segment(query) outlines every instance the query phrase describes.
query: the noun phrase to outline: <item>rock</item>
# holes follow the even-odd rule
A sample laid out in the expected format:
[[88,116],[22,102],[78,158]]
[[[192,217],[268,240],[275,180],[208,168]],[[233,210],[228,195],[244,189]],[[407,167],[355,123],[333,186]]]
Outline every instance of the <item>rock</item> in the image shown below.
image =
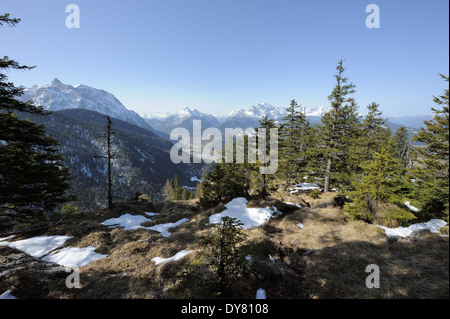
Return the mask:
[[11,289],[14,296],[21,298],[45,298],[50,287],[59,282],[68,276],[70,272],[66,272],[66,267],[54,263],[48,262],[35,258],[30,255],[15,249],[6,246],[0,248],[0,290],[5,291]]
[[431,231],[428,229],[417,229],[419,230],[414,230],[410,235],[405,238],[409,239],[411,241],[415,241],[419,240],[422,236],[427,234],[431,234]]
[[419,240],[422,236],[429,234],[431,234],[431,231],[428,229],[419,229],[412,231],[407,237],[397,236],[393,236],[387,237],[388,244],[389,243],[402,242],[415,241]]
[[251,270],[256,273],[265,278],[266,279],[276,279],[281,277],[282,275],[281,271],[276,267],[272,264],[264,261],[254,260],[251,264]]
[[312,254],[316,251],[323,250],[323,248],[314,249],[310,248],[312,249],[308,249],[304,254],[303,252],[303,256],[307,256]]

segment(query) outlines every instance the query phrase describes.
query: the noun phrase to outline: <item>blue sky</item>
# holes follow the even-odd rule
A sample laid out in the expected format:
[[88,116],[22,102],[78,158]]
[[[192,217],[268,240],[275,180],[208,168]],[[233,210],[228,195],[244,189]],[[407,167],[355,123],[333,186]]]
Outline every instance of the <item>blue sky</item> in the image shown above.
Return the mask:
[[[139,112],[174,112],[187,106],[204,112],[223,114],[238,108],[266,102],[278,106],[288,106],[290,100],[295,99],[303,106],[328,105],[327,97],[333,88],[335,68],[338,60],[342,57],[346,60],[347,76],[357,87],[354,96],[363,113],[370,102],[377,102],[385,115],[428,114],[433,105],[432,96],[441,94],[447,84],[440,79],[439,73],[449,74],[449,0],[369,0],[161,0],[157,1],[49,0],[1,0],[0,13],[8,13],[23,20],[16,28],[4,27],[0,29],[0,56],[6,55],[24,64],[38,66],[33,71],[8,73],[9,79],[17,85],[46,85],[56,76],[64,83],[75,85],[81,83],[111,92],[128,108]],[[368,29],[365,24],[367,4],[376,3],[380,9],[380,29]],[[66,29],[66,6],[73,3],[80,7],[80,29]]]

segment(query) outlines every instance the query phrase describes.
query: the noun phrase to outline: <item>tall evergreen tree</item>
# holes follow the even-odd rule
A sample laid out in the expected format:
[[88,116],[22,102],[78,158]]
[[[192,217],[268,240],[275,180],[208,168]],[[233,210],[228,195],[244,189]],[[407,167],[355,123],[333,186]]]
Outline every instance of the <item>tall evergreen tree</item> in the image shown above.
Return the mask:
[[[274,119],[270,119],[268,115],[267,114],[262,118],[260,119],[259,124],[259,128],[265,129],[266,131],[266,141],[265,139],[266,149],[265,151],[267,155],[268,154],[270,150],[270,129],[272,129],[276,127],[275,121]],[[268,185],[267,185],[270,178],[270,175],[266,174],[261,174],[263,178],[261,195],[263,199],[266,199],[268,195],[267,189]],[[268,164],[262,164],[263,166]]]
[[393,156],[399,159],[405,169],[412,168],[413,164],[413,161],[411,152],[412,148],[411,147],[411,143],[409,139],[407,129],[402,125],[395,133],[392,137],[392,146]]
[[307,164],[307,151],[311,137],[311,128],[304,112],[295,100],[292,100],[289,107],[287,109],[288,114],[282,119],[280,129],[280,170],[286,179],[288,184],[300,174],[305,168]]
[[325,178],[324,183],[324,192],[330,191],[332,181],[338,181],[342,178],[336,175],[350,173],[349,156],[349,147],[356,137],[358,122],[359,124],[359,117],[357,113],[357,106],[354,99],[347,97],[355,92],[355,85],[348,83],[348,79],[344,74],[345,69],[343,65],[344,61],[341,59],[338,63],[335,76],[336,84],[332,92],[328,98],[331,104],[331,110],[324,115],[321,120],[323,124],[319,127],[320,135],[320,158],[324,160],[324,174]]
[[370,222],[375,221],[387,224],[394,222],[404,222],[416,218],[413,214],[401,208],[401,200],[400,193],[402,188],[404,171],[400,161],[392,156],[392,152],[389,145],[383,148],[378,152],[374,153],[373,160],[369,161],[362,165],[364,170],[363,175],[360,181],[355,183],[355,190],[349,194],[354,202],[348,203],[344,206],[345,210],[351,217],[365,220]]
[[[4,73],[0,73],[0,215],[9,217],[22,223],[34,223],[45,218],[45,213],[50,213],[61,204],[73,198],[66,195],[66,190],[70,187],[68,169],[63,166],[63,158],[58,149],[58,142],[50,136],[46,135],[44,126],[36,124],[27,119],[23,120],[18,117],[16,113],[21,112],[45,116],[49,113],[43,111],[42,107],[35,106],[32,101],[22,102],[15,99],[23,94],[23,90],[12,83],[7,81],[7,77]],[[5,57],[0,60],[0,71],[19,70],[28,70],[32,68]],[[21,20],[9,18],[9,14],[0,15],[0,25],[14,26]]]
[[[424,123],[426,127],[422,127],[417,135],[414,136],[413,141],[421,142],[426,145],[415,147],[416,159],[420,166],[414,169],[414,173],[417,178],[419,198],[422,203],[422,213],[438,217],[446,217],[448,222],[449,206],[449,89],[447,88],[442,96],[433,97],[433,101],[441,108],[431,108],[434,115],[433,120],[425,121]],[[444,81],[449,82],[449,77],[441,74]]]
[[386,145],[390,136],[390,129],[386,126],[387,120],[382,117],[382,113],[379,109],[379,104],[373,103],[367,106],[369,112],[368,113],[362,122],[361,143],[361,151],[362,151],[360,159],[371,160],[374,153],[376,152],[380,152],[381,148]]

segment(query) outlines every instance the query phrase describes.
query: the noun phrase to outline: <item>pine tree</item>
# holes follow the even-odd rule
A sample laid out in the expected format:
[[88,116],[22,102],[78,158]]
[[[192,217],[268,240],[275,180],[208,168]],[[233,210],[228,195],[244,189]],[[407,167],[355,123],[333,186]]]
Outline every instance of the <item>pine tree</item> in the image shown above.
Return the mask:
[[403,165],[404,169],[412,168],[413,162],[411,151],[411,144],[408,135],[407,129],[402,125],[395,133],[392,138],[392,146],[393,156],[399,159]]
[[200,198],[200,205],[206,207],[215,205],[223,201],[227,197],[226,180],[226,171],[224,163],[217,163],[213,170],[206,175],[203,179],[201,183],[202,195]]
[[[425,146],[415,147],[416,159],[420,166],[415,168],[412,172],[416,175],[419,190],[418,197],[422,203],[422,214],[439,217],[446,217],[448,222],[449,208],[449,89],[446,89],[443,95],[437,97],[433,97],[433,100],[441,109],[431,108],[434,115],[433,120],[423,122],[427,128],[422,127],[417,135],[414,136],[413,140],[419,142],[425,143]],[[450,78],[441,74],[444,81],[448,82]]]
[[235,218],[227,216],[222,218],[222,222],[214,227],[211,234],[203,239],[203,243],[205,247],[203,254],[206,258],[211,269],[215,272],[220,293],[223,294],[229,280],[235,278],[242,268],[245,262],[245,256],[242,249],[242,242],[246,239],[247,235],[242,230],[242,222]]
[[182,190],[179,182],[179,178],[177,174],[176,174],[172,183],[172,186],[173,200],[181,200],[182,198]]
[[279,171],[283,173],[287,180],[288,186],[293,178],[294,179],[304,171],[307,165],[307,152],[311,138],[311,130],[310,125],[306,118],[305,114],[302,110],[300,105],[293,99],[287,109],[288,114],[282,119],[280,129],[280,166]]
[[338,63],[335,76],[336,84],[332,92],[328,98],[331,104],[331,110],[324,115],[321,120],[322,122],[318,129],[320,133],[320,144],[318,150],[321,154],[315,158],[324,160],[324,174],[325,178],[324,185],[324,193],[329,192],[331,187],[332,182],[343,182],[349,179],[353,164],[352,157],[348,155],[350,148],[357,137],[359,121],[359,117],[357,113],[357,106],[354,99],[346,97],[355,92],[355,85],[348,83],[348,78],[343,75],[345,70],[342,58]]
[[171,180],[167,179],[165,184],[162,190],[162,195],[165,201],[166,200],[172,200],[174,199],[173,188],[173,182],[172,184]]
[[390,145],[386,147],[382,147],[381,151],[374,153],[373,160],[363,164],[364,174],[360,181],[355,184],[355,190],[349,194],[353,202],[344,204],[344,209],[352,218],[361,219],[369,222],[376,221],[380,223],[391,225],[398,222],[403,223],[415,218],[417,218],[411,213],[403,209],[402,210],[400,193],[403,185],[403,179],[404,170],[399,160],[393,157]]
[[376,152],[380,152],[381,148],[386,145],[390,136],[390,129],[386,127],[387,120],[382,117],[382,113],[379,109],[379,104],[372,103],[366,107],[370,110],[362,122],[361,143],[361,154],[360,159],[367,160],[372,160],[372,155]]
[[[268,154],[270,150],[270,129],[276,128],[275,120],[274,119],[270,119],[268,115],[266,115],[260,119],[259,124],[259,129],[261,128],[266,130],[266,141],[265,139],[266,149],[265,151],[267,155]],[[267,189],[267,185],[271,177],[271,175],[267,176],[269,174],[261,174],[263,178],[261,195],[263,199],[266,199],[268,195]],[[260,164],[263,165],[263,166],[268,164]]]
[[[23,89],[15,87],[13,83],[7,81],[7,77],[4,73],[0,73],[0,215],[9,217],[21,223],[35,223],[40,220],[44,220],[47,213],[53,212],[61,204],[75,198],[66,195],[66,190],[70,187],[68,169],[63,166],[63,158],[58,149],[58,142],[50,136],[46,135],[44,126],[36,124],[27,119],[22,120],[15,114],[21,112],[45,116],[49,114],[43,111],[42,107],[35,106],[32,101],[22,102],[15,99],[23,94]],[[28,70],[33,68],[18,63],[5,56],[0,61],[0,71],[19,70]],[[0,25],[14,26],[21,20],[9,18],[9,14],[0,16]]]
[[183,187],[182,193],[181,195],[181,199],[184,200],[189,200],[190,198],[190,193],[186,187]]

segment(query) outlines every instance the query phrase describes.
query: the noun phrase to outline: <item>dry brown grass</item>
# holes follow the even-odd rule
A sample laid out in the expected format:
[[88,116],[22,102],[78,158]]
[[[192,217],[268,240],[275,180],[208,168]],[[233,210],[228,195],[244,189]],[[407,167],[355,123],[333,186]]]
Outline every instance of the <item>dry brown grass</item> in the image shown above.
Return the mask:
[[[384,232],[377,227],[360,221],[347,222],[342,211],[333,204],[334,193],[322,195],[317,200],[304,195],[291,195],[281,192],[275,194],[267,201],[255,200],[249,202],[249,206],[258,207],[275,206],[284,213],[281,217],[271,220],[260,227],[244,230],[248,236],[242,247],[254,260],[268,264],[282,275],[269,280],[260,273],[245,273],[233,284],[228,296],[232,298],[254,298],[256,289],[263,287],[270,298],[448,298],[448,248],[448,239],[434,234],[415,242],[403,241],[388,243]],[[140,203],[122,204],[112,209],[78,217],[65,224],[49,230],[45,233],[75,236],[65,246],[94,246],[97,252],[110,255],[81,268],[81,289],[67,289],[62,280],[43,290],[48,298],[174,298],[172,293],[179,283],[178,274],[186,268],[186,264],[199,258],[199,253],[193,253],[178,261],[157,266],[150,260],[155,257],[170,257],[183,249],[192,250],[201,249],[201,237],[208,233],[210,226],[206,226],[210,215],[223,211],[226,207],[220,206],[201,211],[191,200],[182,202]],[[187,217],[189,221],[170,230],[172,235],[166,239],[154,231],[143,229],[127,231],[117,228],[112,229],[99,224],[104,220],[127,213],[142,214],[146,211],[158,213],[147,226],[161,223],[174,222]],[[381,272],[381,289],[368,289],[365,285],[367,274],[364,269],[370,264],[378,264]],[[299,208],[282,202],[300,203],[303,207]],[[269,260],[269,253],[276,260],[273,265]],[[303,223],[303,229],[299,228],[298,223]],[[24,281],[15,285],[27,285]]]

